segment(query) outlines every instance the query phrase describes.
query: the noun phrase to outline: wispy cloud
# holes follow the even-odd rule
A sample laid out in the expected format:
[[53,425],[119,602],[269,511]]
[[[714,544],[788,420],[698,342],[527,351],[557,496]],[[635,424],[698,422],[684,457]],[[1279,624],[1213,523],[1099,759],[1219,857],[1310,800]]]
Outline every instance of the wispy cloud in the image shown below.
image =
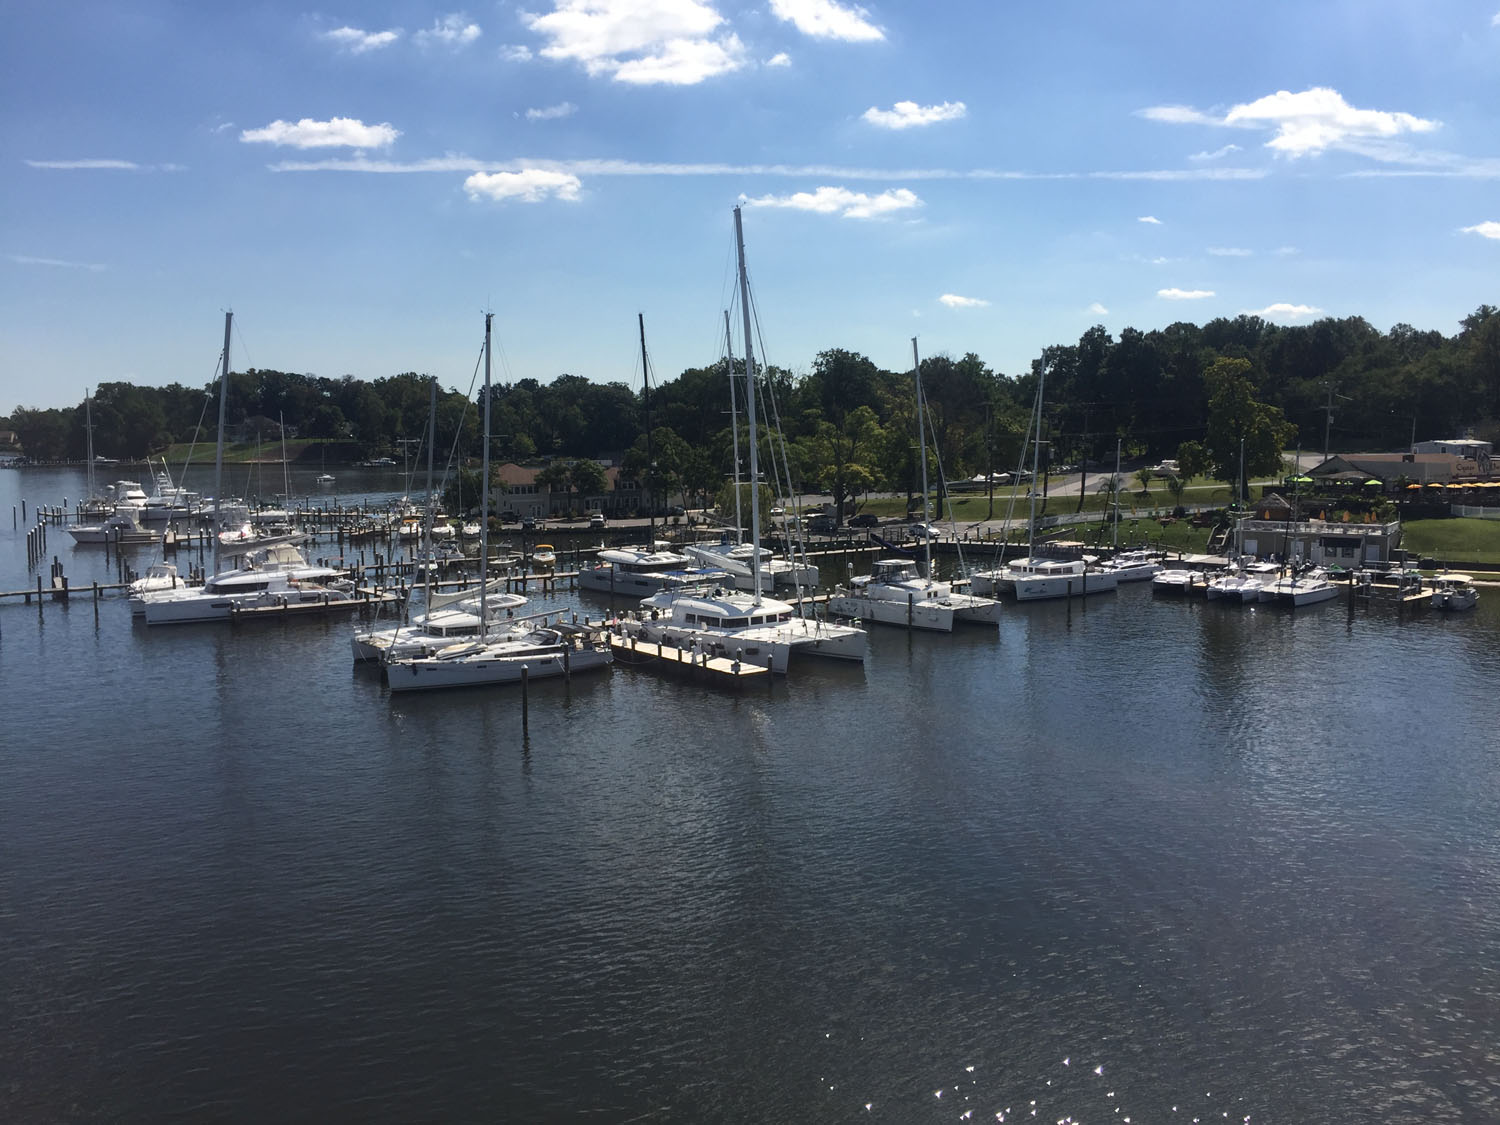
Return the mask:
[[1158,297],[1169,300],[1196,300],[1208,298],[1215,296],[1214,291],[1204,290],[1186,290],[1176,287],[1159,289],[1157,293]]
[[966,107],[964,102],[945,102],[938,105],[922,106],[912,101],[898,101],[889,111],[874,107],[868,108],[862,116],[866,122],[888,129],[899,130],[959,119],[966,115]]
[[40,160],[27,159],[23,162],[32,168],[60,170],[143,170],[147,167],[135,162],[115,159]]
[[1293,321],[1313,317],[1321,314],[1323,309],[1308,305],[1278,302],[1256,310],[1243,310],[1243,315],[1256,316],[1266,320]]
[[436,20],[431,28],[420,30],[413,37],[419,45],[425,47],[433,46],[457,49],[469,45],[481,36],[482,31],[478,24],[469,21],[467,16],[461,13],[456,13],[444,16]]
[[613,159],[587,158],[563,161],[523,157],[499,160],[454,154],[406,162],[358,157],[305,161],[284,161],[269,165],[273,172],[357,172],[383,174],[510,171],[541,167],[584,175],[635,176],[710,176],[741,175],[898,181],[927,181],[932,180],[1042,182],[1058,181],[1164,179],[1198,181],[1233,181],[1262,178],[1261,170],[1221,169],[1127,172],[1039,172],[996,169],[878,168],[811,164],[657,163]]
[[1141,223],[1152,225],[1163,225],[1161,220],[1151,215],[1139,217],[1137,221]]
[[856,5],[844,6],[833,0],[771,0],[771,10],[782,21],[791,23],[804,34],[816,38],[825,38],[853,42],[866,42],[884,40],[884,32],[868,20],[868,11]]
[[389,29],[377,32],[371,32],[356,28],[344,26],[321,33],[321,37],[352,54],[361,54],[389,46],[398,41],[403,34],[401,29]]
[[1359,109],[1348,104],[1335,89],[1315,86],[1297,94],[1285,90],[1234,106],[1221,116],[1178,105],[1156,106],[1139,111],[1141,115],[1151,120],[1175,124],[1197,124],[1273,131],[1273,135],[1265,145],[1278,155],[1296,158],[1335,149],[1356,152],[1379,160],[1400,161],[1411,157],[1406,147],[1385,144],[1401,134],[1432,132],[1440,123],[1404,112]]
[[1293,246],[1283,246],[1277,248],[1274,253],[1278,256],[1292,256],[1300,254],[1300,249]]
[[864,219],[883,218],[898,212],[921,207],[923,202],[909,189],[892,189],[874,196],[840,187],[824,186],[812,192],[800,192],[785,196],[767,196],[745,199],[746,206],[793,209],[825,214],[837,214],[845,218]]
[[1496,13],[1491,19],[1491,26],[1500,27],[1500,13]]
[[533,57],[533,53],[528,46],[521,44],[507,44],[501,46],[498,53],[502,61],[521,63],[530,61]]
[[1226,257],[1249,257],[1253,255],[1253,251],[1244,248],[1232,247],[1208,247],[1206,252],[1211,256]]
[[1094,315],[1101,316],[1108,315],[1109,311],[1102,303],[1096,301],[1090,304],[1086,311]]
[[476,173],[465,179],[464,188],[471,200],[501,202],[512,200],[529,203],[541,202],[551,197],[572,202],[578,199],[581,187],[580,179],[568,174],[534,169],[520,172]]
[[791,67],[791,57],[785,52],[779,52],[765,61],[764,66],[771,68]]
[[520,13],[526,27],[549,40],[539,53],[545,58],[578,62],[589,75],[637,85],[693,85],[744,66],[745,47],[734,33],[711,37],[725,20],[707,3],[697,0],[655,0],[645,6],[633,0],[553,0],[554,11],[540,15]]
[[327,121],[319,121],[305,118],[293,123],[278,119],[264,127],[242,131],[240,139],[243,143],[267,143],[304,149],[330,147],[375,148],[388,147],[402,134],[388,123],[366,125],[357,119],[335,117]]
[[1500,240],[1500,222],[1492,221],[1486,221],[1472,226],[1461,228],[1461,232],[1476,234],[1488,239]]
[[961,296],[954,294],[943,294],[938,298],[939,302],[950,308],[975,308],[988,307],[991,302],[985,299]]
[[1225,145],[1218,149],[1210,152],[1206,151],[1190,155],[1187,159],[1198,162],[1214,161],[1234,152],[1242,151],[1241,146],[1231,143]]
[[104,265],[95,263],[83,263],[57,259],[14,254],[10,254],[6,256],[14,263],[22,265],[32,265],[59,268],[74,269],[80,269],[92,272],[101,272],[108,268]]
[[570,102],[565,101],[556,105],[542,108],[528,108],[525,112],[525,117],[529,120],[537,121],[561,119],[572,115],[577,112],[577,106]]

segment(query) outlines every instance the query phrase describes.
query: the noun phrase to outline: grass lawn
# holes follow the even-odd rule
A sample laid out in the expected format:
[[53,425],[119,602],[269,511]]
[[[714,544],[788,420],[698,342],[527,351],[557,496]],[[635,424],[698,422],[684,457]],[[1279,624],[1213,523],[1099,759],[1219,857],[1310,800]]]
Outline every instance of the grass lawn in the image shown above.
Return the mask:
[[1486,520],[1470,518],[1409,520],[1403,524],[1402,546],[1421,557],[1430,557],[1451,566],[1479,562],[1500,565],[1500,520]]

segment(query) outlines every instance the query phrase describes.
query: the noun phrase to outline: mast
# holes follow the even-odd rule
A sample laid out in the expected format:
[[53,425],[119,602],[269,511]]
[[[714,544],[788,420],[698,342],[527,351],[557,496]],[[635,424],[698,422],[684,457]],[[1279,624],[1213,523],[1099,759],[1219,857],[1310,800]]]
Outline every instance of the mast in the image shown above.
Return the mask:
[[731,409],[734,496],[735,500],[735,541],[738,546],[743,540],[742,518],[740,489],[740,460],[738,440],[737,401],[734,382],[732,337],[729,309],[724,309],[724,315],[726,334],[726,356],[728,368]]
[[759,480],[755,373],[747,276],[745,264],[741,209],[736,205],[734,213],[740,293],[745,337],[747,421],[750,460],[751,494],[751,509],[752,583],[755,605],[761,603],[761,576],[759,534]]
[[221,359],[221,384],[219,400],[218,435],[216,451],[214,494],[213,547],[213,565],[215,574],[220,570],[220,540],[223,482],[223,452],[226,416],[226,404],[229,381],[232,310],[225,313],[225,327],[223,349]]
[[917,337],[912,337],[912,343],[919,437],[919,451],[922,469],[923,511],[926,576],[930,582],[932,575],[931,534],[931,523],[925,440],[924,403],[917,346]]
[[1042,411],[1044,398],[1046,363],[1044,358],[1040,370],[1036,406],[1036,415],[1035,436],[1033,448],[1033,465],[1030,494],[1030,508],[1028,538],[1028,557],[1033,556],[1036,527],[1036,480],[1039,467],[1039,457],[1041,440]]
[[655,469],[650,403],[649,369],[645,342],[643,313],[638,313],[638,323],[641,351],[646,437],[647,467],[645,476],[648,516],[648,534],[647,551],[655,551],[655,533],[654,500],[651,485]]
[[86,444],[88,500],[92,502],[97,495],[95,472],[95,458],[92,433],[91,402],[89,393],[86,388],[85,402],[86,416]]
[[436,565],[432,536],[434,518],[433,503],[433,458],[435,439],[435,424],[437,401],[437,381],[434,375],[430,380],[430,404],[427,476],[426,488],[427,494],[426,545],[427,550],[426,595],[430,602],[432,588],[432,578]]
[[485,312],[484,364],[484,389],[485,399],[483,425],[481,504],[481,539],[479,569],[480,599],[480,641],[484,642],[487,629],[487,571],[488,549],[489,493],[489,474],[491,349],[491,324],[493,313]]

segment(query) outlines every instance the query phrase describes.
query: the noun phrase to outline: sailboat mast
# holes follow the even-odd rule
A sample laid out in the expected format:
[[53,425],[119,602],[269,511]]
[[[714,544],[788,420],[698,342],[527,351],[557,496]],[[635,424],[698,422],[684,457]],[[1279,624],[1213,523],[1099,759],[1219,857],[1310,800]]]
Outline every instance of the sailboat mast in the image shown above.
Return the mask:
[[917,421],[919,432],[919,455],[921,459],[925,556],[927,578],[932,578],[931,533],[931,522],[929,502],[929,487],[927,469],[924,414],[925,408],[917,346],[917,337],[912,337],[912,344],[917,411]]
[[1033,447],[1033,465],[1030,494],[1030,510],[1028,536],[1028,556],[1033,555],[1036,529],[1036,497],[1037,477],[1041,440],[1042,413],[1044,398],[1046,364],[1045,360],[1041,364],[1036,403],[1035,437]]
[[638,324],[641,354],[646,437],[647,464],[645,476],[648,516],[648,537],[647,550],[654,550],[655,536],[654,498],[651,487],[655,469],[650,400],[649,368],[645,341],[643,313],[638,313]]
[[437,381],[434,375],[430,380],[430,403],[426,495],[427,507],[426,530],[427,565],[426,574],[426,594],[430,603],[433,575],[436,566],[432,535],[434,515],[433,480],[433,462],[437,399]]
[[89,392],[86,388],[85,402],[86,416],[86,444],[88,500],[92,502],[97,495],[95,472],[95,457],[93,443],[93,430],[91,416],[91,402]]
[[484,361],[484,399],[481,500],[481,541],[479,567],[480,601],[480,640],[484,641],[487,628],[487,576],[489,509],[489,453],[491,414],[491,323],[493,314],[488,311],[485,316]]
[[1113,484],[1114,520],[1112,543],[1112,549],[1118,550],[1118,534],[1120,511],[1119,496],[1122,440],[1117,436],[1117,452],[1116,465]]
[[218,434],[216,453],[214,492],[213,551],[213,565],[215,574],[220,570],[220,540],[223,482],[223,455],[226,419],[226,406],[229,381],[232,313],[226,310],[224,340],[221,361],[221,383],[219,401]]
[[741,209],[736,205],[734,213],[739,281],[744,330],[746,395],[751,487],[751,511],[752,581],[755,603],[761,602],[761,575],[759,533],[759,479],[756,410],[756,388],[747,274],[745,264]]
[[724,313],[726,336],[726,357],[728,368],[731,410],[734,497],[735,505],[735,541],[738,546],[743,540],[741,499],[740,492],[740,458],[738,440],[737,401],[733,368],[734,360],[729,310],[725,308]]

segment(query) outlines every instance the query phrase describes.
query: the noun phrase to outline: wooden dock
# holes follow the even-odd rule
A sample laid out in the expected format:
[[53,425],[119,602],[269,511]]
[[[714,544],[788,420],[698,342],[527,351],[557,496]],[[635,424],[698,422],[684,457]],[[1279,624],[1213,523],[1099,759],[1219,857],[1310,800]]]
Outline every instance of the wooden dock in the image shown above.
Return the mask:
[[774,680],[768,667],[657,643],[646,641],[611,632],[610,643],[617,664],[658,669],[689,678],[735,688],[762,682],[769,684]]

